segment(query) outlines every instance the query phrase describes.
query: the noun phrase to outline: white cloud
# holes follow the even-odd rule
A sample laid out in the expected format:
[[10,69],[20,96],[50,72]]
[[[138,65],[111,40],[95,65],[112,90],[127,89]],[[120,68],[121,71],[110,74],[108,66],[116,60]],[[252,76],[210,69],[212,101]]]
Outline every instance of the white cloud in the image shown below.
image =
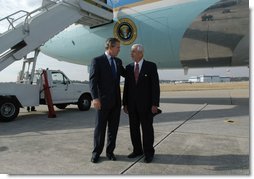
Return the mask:
[[[18,0],[20,1],[12,0],[0,0],[1,8],[0,15],[0,19],[6,18],[5,17],[17,12],[17,11],[22,10],[29,12],[30,12],[40,7],[40,6],[42,2],[41,0]],[[0,33],[2,33],[8,29],[8,26],[9,24],[7,20],[4,20],[0,22]],[[25,15],[25,13],[20,13],[16,15],[13,15],[13,19],[14,17],[15,19],[21,16]]]
[[40,7],[42,1],[40,0],[18,0],[20,1],[12,0],[0,0],[1,7],[0,16],[1,18],[13,13],[19,10],[31,11],[39,7]]

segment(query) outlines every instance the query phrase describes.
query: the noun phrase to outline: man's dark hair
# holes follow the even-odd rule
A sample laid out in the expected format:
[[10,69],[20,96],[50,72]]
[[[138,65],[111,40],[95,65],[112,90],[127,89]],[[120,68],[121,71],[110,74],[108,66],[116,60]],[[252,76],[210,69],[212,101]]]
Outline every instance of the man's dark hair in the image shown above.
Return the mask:
[[105,47],[106,50],[110,48],[108,47],[113,47],[117,44],[115,43],[120,43],[120,41],[116,38],[109,38],[106,40]]

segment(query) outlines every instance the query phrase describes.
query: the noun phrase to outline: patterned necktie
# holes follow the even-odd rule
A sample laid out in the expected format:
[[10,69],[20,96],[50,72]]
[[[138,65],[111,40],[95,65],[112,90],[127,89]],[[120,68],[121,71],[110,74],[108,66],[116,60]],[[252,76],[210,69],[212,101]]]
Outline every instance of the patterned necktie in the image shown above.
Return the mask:
[[139,65],[138,62],[135,66],[134,74],[136,83],[137,83],[139,75]]
[[116,78],[116,71],[114,62],[112,57],[110,58],[111,62],[111,68],[112,74],[115,80]]

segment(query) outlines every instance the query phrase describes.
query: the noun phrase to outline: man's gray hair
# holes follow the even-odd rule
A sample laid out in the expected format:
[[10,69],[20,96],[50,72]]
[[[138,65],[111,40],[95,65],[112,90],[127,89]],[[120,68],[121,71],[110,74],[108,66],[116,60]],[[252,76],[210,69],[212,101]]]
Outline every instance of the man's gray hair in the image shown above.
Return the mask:
[[134,44],[131,49],[134,50],[132,49],[137,49],[137,51],[144,53],[144,49],[143,45],[139,44]]

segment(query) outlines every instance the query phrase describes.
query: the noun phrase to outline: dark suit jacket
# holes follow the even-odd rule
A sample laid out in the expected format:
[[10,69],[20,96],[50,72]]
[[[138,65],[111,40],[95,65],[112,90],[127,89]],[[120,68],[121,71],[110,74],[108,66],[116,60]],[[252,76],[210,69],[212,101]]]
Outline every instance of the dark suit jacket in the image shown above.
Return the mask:
[[116,105],[120,105],[121,107],[121,96],[119,83],[120,81],[120,75],[124,76],[125,70],[122,65],[122,60],[116,57],[115,56],[115,61],[117,69],[117,78],[118,79],[114,80],[111,70],[111,67],[105,54],[102,55],[93,59],[91,63],[90,70],[90,74],[89,81],[91,94],[93,99],[99,98],[101,102],[102,108],[103,109],[108,109],[113,107]]
[[130,64],[126,67],[126,73],[124,89],[123,100],[123,105],[127,105],[128,111],[130,112],[134,111],[136,106],[136,109],[142,112],[146,112],[151,111],[151,107],[154,105],[155,106],[159,106],[160,91],[158,74],[157,69],[157,67],[155,63],[144,60],[140,71],[138,81],[136,85],[134,74],[134,63]]

